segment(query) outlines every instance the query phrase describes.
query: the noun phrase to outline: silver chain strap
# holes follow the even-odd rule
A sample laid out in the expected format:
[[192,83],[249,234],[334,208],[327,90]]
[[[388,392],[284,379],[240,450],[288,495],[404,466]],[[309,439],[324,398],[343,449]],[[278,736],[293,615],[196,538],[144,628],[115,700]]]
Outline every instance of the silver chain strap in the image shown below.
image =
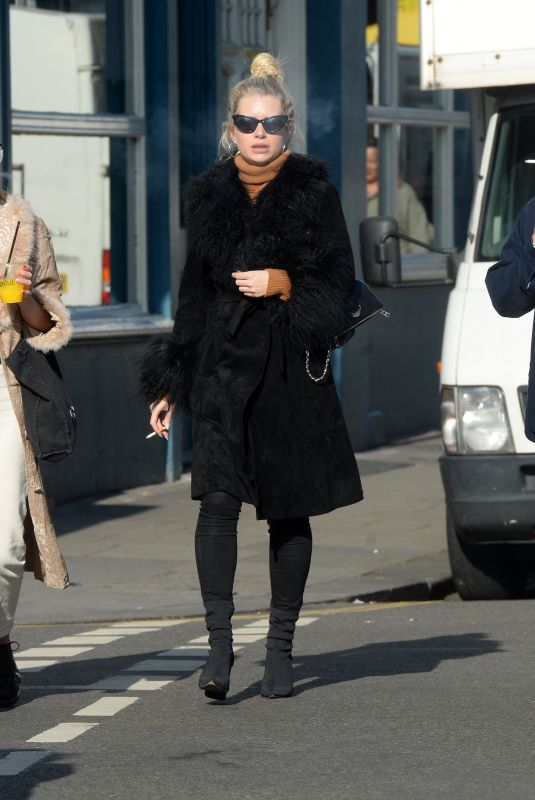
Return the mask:
[[328,370],[330,362],[331,356],[331,351],[328,349],[325,365],[323,372],[320,377],[315,377],[311,374],[310,369],[310,354],[308,350],[306,352],[306,358],[305,362],[306,366],[306,371],[308,375],[311,380],[317,383],[321,382],[326,377]]

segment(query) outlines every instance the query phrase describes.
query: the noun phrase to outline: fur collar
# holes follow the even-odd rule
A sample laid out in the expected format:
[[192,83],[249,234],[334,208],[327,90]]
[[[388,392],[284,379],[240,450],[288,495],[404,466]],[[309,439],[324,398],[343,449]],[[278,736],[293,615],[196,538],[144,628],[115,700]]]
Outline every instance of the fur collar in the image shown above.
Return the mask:
[[[239,177],[239,172],[234,160],[230,158],[216,163],[208,170],[189,183],[186,204],[187,224],[194,223],[194,216],[202,212],[203,207],[211,207],[215,204],[225,206],[229,211],[231,202],[239,202],[236,211],[242,211],[253,206]],[[281,194],[305,192],[317,184],[327,182],[328,178],[327,169],[323,163],[311,158],[291,153],[277,175],[258,196],[255,208],[261,208],[276,190],[278,198]]]
[[186,205],[186,218],[190,244],[206,263],[217,283],[230,287],[234,285],[230,276],[233,269],[260,269],[270,265],[288,269],[299,260],[299,254],[310,242],[317,224],[328,183],[327,170],[322,163],[307,157],[291,153],[278,174],[260,193],[253,205],[239,177],[238,170],[233,159],[219,162],[191,183],[188,190]]
[[[15,261],[25,263],[30,260],[35,250],[36,242],[36,218],[28,202],[19,196],[3,194],[0,198],[0,262],[5,262],[8,258],[17,224],[20,220],[20,226],[12,258]],[[0,330],[7,330],[14,326],[15,311],[15,307],[0,303]]]
[[19,196],[7,195],[4,201],[0,203],[0,261],[5,261],[8,256],[18,220],[21,224],[18,233],[13,256],[14,261],[28,262],[35,248],[35,216],[28,202]]

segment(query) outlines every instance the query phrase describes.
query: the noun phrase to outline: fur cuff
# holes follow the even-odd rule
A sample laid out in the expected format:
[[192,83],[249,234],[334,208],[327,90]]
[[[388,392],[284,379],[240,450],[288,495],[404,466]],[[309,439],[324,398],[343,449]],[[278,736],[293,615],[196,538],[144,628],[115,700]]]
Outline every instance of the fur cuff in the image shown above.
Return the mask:
[[57,295],[34,287],[30,293],[43,307],[50,315],[54,324],[48,332],[41,332],[25,324],[25,338],[30,346],[45,353],[59,350],[68,343],[72,335],[72,324],[69,312]]
[[287,302],[274,305],[271,310],[273,323],[283,330],[284,334],[298,349],[321,350],[329,349],[334,336],[345,328],[344,305],[351,291],[351,266],[347,264],[347,269],[340,273],[334,270],[329,273],[324,269],[318,268],[313,262],[298,268],[287,268],[292,285],[292,292]]
[[176,407],[189,408],[189,397],[192,381],[192,367],[193,357],[192,348],[180,343],[174,333],[156,336],[151,340],[143,357],[140,372],[140,388],[142,396],[150,403],[157,402],[165,397]]

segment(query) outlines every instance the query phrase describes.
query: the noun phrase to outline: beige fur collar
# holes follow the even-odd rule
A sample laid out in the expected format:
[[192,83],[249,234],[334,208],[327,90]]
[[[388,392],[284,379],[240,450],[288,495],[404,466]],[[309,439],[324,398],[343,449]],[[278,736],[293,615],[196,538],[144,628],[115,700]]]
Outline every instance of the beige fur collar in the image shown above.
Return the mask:
[[35,216],[28,202],[19,196],[7,195],[6,201],[0,205],[0,261],[5,261],[8,256],[18,220],[21,224],[18,233],[12,260],[24,263],[28,261],[33,251],[35,243]]
[[[16,229],[17,221],[21,223],[11,261],[22,263],[28,263],[35,247],[36,237],[35,216],[28,202],[19,196],[8,195],[3,198],[5,202],[0,202],[0,263],[5,262],[9,254],[14,234]],[[14,323],[13,314],[18,311],[18,307],[0,304],[0,330],[12,328]]]

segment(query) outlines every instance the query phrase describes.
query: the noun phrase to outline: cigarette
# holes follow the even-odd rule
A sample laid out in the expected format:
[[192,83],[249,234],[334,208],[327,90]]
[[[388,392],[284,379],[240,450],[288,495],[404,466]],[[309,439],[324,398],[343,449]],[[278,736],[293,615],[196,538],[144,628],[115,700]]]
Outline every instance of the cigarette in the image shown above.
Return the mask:
[[[157,432],[153,431],[155,432],[152,432],[145,437],[147,439],[151,438],[156,435],[157,435]],[[162,432],[168,432],[169,429],[166,427],[164,427]]]

